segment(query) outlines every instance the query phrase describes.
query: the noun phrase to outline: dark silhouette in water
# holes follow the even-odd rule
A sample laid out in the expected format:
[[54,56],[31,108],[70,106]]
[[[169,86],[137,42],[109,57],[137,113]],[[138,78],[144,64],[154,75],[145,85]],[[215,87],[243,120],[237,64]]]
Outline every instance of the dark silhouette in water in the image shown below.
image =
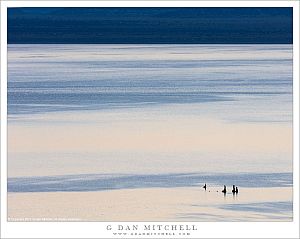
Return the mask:
[[226,186],[224,184],[224,190],[223,188],[222,193],[226,194],[227,192]]
[[203,187],[206,191],[207,187],[206,183],[205,182],[205,185]]
[[234,184],[233,186],[232,193],[235,194],[239,193],[238,192],[238,186],[237,188]]

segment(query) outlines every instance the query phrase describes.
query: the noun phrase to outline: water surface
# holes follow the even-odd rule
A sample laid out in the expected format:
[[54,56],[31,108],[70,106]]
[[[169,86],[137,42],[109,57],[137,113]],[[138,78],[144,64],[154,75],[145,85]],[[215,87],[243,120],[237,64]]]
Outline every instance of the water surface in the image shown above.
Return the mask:
[[[74,208],[85,208],[80,214],[87,220],[113,220],[115,211],[109,211],[111,199],[122,195],[130,198],[130,190],[142,199],[152,191],[158,195],[146,202],[139,200],[133,206],[129,199],[119,206],[126,209],[140,205],[140,210],[145,210],[145,218],[152,218],[154,213],[148,211],[147,206],[160,207],[159,212],[168,211],[162,220],[230,221],[249,220],[291,220],[292,216],[292,60],[292,45],[71,45],[55,45],[8,45],[8,190],[11,203],[9,208],[11,217],[47,216],[50,197],[59,205],[52,205],[51,216],[55,217],[63,212],[67,218],[73,216]],[[240,187],[239,197],[225,199],[221,193],[215,191],[221,189],[224,183],[229,187],[234,184]],[[81,204],[82,200],[76,201],[72,208],[67,199],[71,194],[76,193],[85,200],[93,200],[90,209]],[[217,189],[206,194],[201,187],[205,183]],[[166,190],[166,195],[174,204],[159,197],[161,188]],[[104,217],[95,211],[95,206],[107,211]],[[44,207],[39,207],[39,203],[32,205],[33,200],[43,203]],[[182,200],[173,196],[184,193]],[[126,219],[131,215],[116,215]],[[98,199],[90,198],[91,193]],[[282,190],[288,194],[281,195]],[[107,198],[105,202],[99,199]]]

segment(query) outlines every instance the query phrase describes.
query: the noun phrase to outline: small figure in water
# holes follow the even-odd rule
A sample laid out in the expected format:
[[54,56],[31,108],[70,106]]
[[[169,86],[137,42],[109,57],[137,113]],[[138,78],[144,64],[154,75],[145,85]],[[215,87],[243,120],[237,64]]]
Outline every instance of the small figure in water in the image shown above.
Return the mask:
[[235,194],[236,192],[236,188],[234,184],[233,186],[232,193]]
[[224,184],[224,190],[223,188],[222,193],[226,194],[227,192],[226,186]]
[[205,182],[205,185],[203,187],[206,191],[207,187],[206,183]]
[[235,193],[238,194],[238,187],[235,188]]

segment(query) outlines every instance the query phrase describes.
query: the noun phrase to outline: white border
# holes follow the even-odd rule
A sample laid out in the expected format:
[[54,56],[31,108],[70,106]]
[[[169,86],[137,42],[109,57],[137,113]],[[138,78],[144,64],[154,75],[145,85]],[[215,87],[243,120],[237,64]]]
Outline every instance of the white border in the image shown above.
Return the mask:
[[[191,236],[194,238],[282,238],[299,238],[299,1],[200,1],[112,1],[30,1],[1,1],[1,108],[1,238],[107,238],[111,237],[111,233],[105,229],[106,225],[119,223],[112,223],[94,222],[96,223],[77,222],[7,222],[6,196],[7,174],[6,170],[7,162],[7,141],[6,137],[7,129],[7,29],[7,16],[6,12],[8,7],[293,7],[294,20],[293,31],[293,51],[294,67],[293,72],[294,76],[293,87],[294,113],[293,117],[294,123],[294,222],[270,222],[228,223],[222,222],[204,223],[194,223],[200,229],[204,228]],[[135,224],[145,224],[136,222]],[[151,224],[159,224],[157,223],[148,223]]]

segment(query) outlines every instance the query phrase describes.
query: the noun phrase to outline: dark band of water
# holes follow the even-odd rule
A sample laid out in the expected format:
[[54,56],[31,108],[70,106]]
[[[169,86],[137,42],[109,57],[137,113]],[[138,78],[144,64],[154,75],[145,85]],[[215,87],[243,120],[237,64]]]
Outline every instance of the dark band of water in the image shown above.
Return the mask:
[[182,173],[178,174],[161,174],[139,175],[125,174],[127,175],[107,174],[69,175],[65,176],[37,177],[30,177],[8,178],[8,192],[50,192],[63,191],[67,192],[76,191],[96,191],[120,189],[148,188],[155,187],[165,188],[180,187],[194,187],[201,186],[205,183],[210,186],[232,185],[234,184],[240,187],[288,187],[293,185],[293,173],[270,173],[262,174],[254,173],[232,174],[223,174],[187,173]]

